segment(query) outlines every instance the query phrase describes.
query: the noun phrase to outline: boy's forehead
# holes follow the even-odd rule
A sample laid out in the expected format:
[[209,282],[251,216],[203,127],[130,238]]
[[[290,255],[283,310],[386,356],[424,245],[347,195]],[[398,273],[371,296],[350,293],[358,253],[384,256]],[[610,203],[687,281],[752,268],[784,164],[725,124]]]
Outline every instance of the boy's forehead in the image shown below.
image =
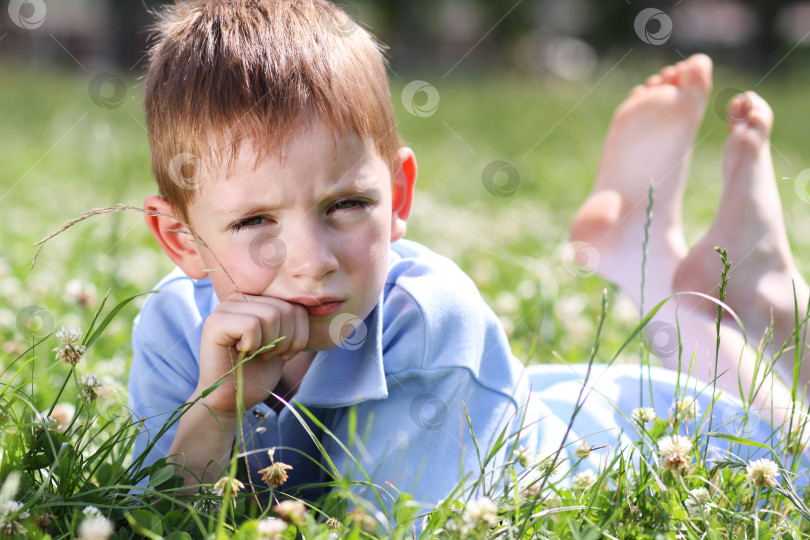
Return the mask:
[[[371,142],[351,132],[344,134],[336,133],[322,125],[313,125],[299,130],[279,148],[247,138],[232,148],[232,159],[212,166],[206,180],[199,185],[198,195],[191,204],[209,214],[216,206],[217,214],[237,213],[246,206],[263,204],[261,195],[271,196],[265,189],[273,190],[274,180],[288,183],[286,193],[311,191],[314,196],[329,196],[345,193],[359,193],[376,191],[391,183],[390,168]],[[208,201],[199,206],[199,196],[207,192]]]
[[[256,170],[269,162],[275,168],[332,166],[337,165],[347,167],[358,165],[375,157],[382,159],[370,138],[359,136],[352,130],[339,131],[331,128],[319,121],[302,124],[287,137],[277,140],[272,140],[265,137],[247,137],[234,143],[230,151],[231,159],[215,158],[211,173],[214,179],[226,179]],[[317,158],[317,160],[305,159],[308,157]]]

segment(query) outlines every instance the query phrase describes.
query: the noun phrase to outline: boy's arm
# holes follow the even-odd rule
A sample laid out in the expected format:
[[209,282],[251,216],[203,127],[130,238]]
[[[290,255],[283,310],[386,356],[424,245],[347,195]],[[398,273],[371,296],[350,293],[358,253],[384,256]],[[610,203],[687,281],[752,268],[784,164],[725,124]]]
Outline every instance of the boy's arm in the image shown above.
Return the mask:
[[[202,483],[212,483],[222,475],[230,459],[234,441],[241,420],[239,403],[246,410],[267,398],[280,379],[285,360],[302,351],[308,340],[308,314],[302,306],[288,303],[275,298],[234,294],[224,299],[204,322],[201,340],[199,381],[194,392],[188,399],[189,403],[195,400],[211,387],[218,385],[188,409],[181,419],[169,453],[171,461],[181,465],[180,473],[189,485],[198,477]],[[236,373],[232,370],[237,364],[242,377],[241,396],[237,394]],[[274,343],[272,349],[251,358],[251,354]]]
[[[248,408],[264,399],[277,384],[284,363],[281,359],[295,354],[303,348],[308,337],[308,319],[303,307],[264,297],[249,297],[247,302],[240,296],[238,301],[230,297],[219,304],[200,331],[199,323],[188,325],[187,305],[182,305],[183,294],[170,294],[145,306],[133,333],[134,356],[130,378],[130,400],[134,414],[144,420],[144,429],[138,436],[134,450],[136,460],[145,450],[151,439],[156,437],[172,413],[197,397],[224,375],[226,381],[193,406],[157,441],[143,463],[146,467],[159,458],[174,455],[171,460],[185,466],[181,473],[189,484],[196,484],[193,473],[207,482],[221,473],[230,456],[238,424],[235,382],[235,375],[226,375],[239,359],[249,354],[239,355],[238,350],[254,351],[286,335],[290,335],[270,351],[242,363],[244,407]],[[199,363],[195,357],[195,339],[200,346]]]

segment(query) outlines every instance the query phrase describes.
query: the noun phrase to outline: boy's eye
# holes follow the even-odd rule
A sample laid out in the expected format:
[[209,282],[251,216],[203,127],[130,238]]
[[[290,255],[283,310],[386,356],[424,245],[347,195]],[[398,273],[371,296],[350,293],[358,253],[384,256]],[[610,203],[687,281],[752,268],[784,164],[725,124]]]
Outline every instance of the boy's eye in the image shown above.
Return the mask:
[[250,227],[259,225],[266,222],[267,218],[260,216],[256,216],[247,218],[233,224],[231,228],[232,232],[237,232],[242,229]]
[[332,208],[334,210],[348,210],[359,207],[364,207],[368,204],[364,201],[350,199],[348,200],[342,200],[335,203]]

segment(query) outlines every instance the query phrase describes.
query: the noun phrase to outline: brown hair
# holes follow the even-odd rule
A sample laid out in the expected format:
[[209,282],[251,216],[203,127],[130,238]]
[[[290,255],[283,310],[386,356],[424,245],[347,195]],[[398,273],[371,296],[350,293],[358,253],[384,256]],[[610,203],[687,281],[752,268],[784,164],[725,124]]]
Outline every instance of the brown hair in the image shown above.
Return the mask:
[[243,140],[252,141],[261,157],[280,151],[284,141],[314,117],[322,121],[334,134],[354,133],[373,144],[378,154],[393,168],[397,149],[403,145],[396,130],[381,44],[336,7],[324,0],[182,0],[158,14],[155,40],[149,50],[150,65],[146,76],[145,105],[153,171],[161,194],[185,220],[187,207],[194,199],[203,163],[216,167],[232,163]]

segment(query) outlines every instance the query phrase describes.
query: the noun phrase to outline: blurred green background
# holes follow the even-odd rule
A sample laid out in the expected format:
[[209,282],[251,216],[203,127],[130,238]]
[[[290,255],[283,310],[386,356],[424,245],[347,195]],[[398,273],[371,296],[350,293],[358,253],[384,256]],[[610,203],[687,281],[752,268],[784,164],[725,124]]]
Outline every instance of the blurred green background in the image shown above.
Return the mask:
[[[543,26],[501,1],[476,10],[464,33],[446,22],[463,23],[470,15],[449,16],[470,2],[438,2],[425,12],[422,28],[424,58],[404,51],[411,38],[373,3],[356,9],[362,20],[367,11],[382,26],[381,35],[393,37],[391,83],[401,136],[415,150],[419,164],[418,193],[407,236],[455,259],[476,282],[486,300],[501,317],[518,357],[531,362],[587,360],[605,283],[597,277],[579,277],[561,257],[573,215],[591,188],[611,114],[632,87],[651,73],[699,49],[711,52],[716,60],[715,85],[696,148],[684,207],[688,240],[693,244],[711,223],[722,187],[720,171],[722,145],[727,129],[721,117],[730,89],[754,89],[772,104],[776,119],[773,135],[774,160],[792,245],[801,268],[810,273],[810,209],[795,180],[810,165],[807,143],[809,70],[800,29],[783,30],[785,15],[773,15],[769,32],[758,31],[757,9],[719,12],[730,18],[732,29],[709,28],[732,42],[734,28],[753,25],[746,39],[737,44],[696,38],[688,17],[660,4],[663,13],[671,13],[672,33],[660,46],[646,43],[633,24],[645,5],[625,4],[611,12],[613,38],[604,28],[605,20],[579,31]],[[32,342],[20,322],[37,305],[43,329],[87,325],[107,290],[116,301],[149,290],[171,267],[135,211],[94,217],[48,242],[32,270],[33,243],[87,209],[124,203],[138,205],[155,190],[149,171],[149,156],[142,105],[142,63],[129,64],[125,46],[97,49],[83,41],[59,18],[64,9],[49,1],[42,26],[24,29],[0,11],[0,142],[0,357],[6,365]],[[138,303],[122,311],[92,352],[91,360],[106,379],[125,383],[130,354],[129,333]],[[627,300],[610,290],[611,313],[599,359],[606,360],[627,335],[637,315]],[[504,161],[517,171],[517,191],[510,197],[497,197],[485,189],[481,174],[492,161]],[[109,3],[101,22],[121,17],[116,7],[146,16],[142,3]],[[533,13],[561,3],[525,1]],[[38,352],[48,363],[56,340],[52,338]],[[403,89],[419,87],[412,101],[403,98]],[[77,6],[102,10],[100,2],[77,2]],[[788,22],[799,24],[801,10],[792,12]],[[682,2],[680,9],[695,9],[696,2]],[[754,23],[738,13],[753,13]]]

